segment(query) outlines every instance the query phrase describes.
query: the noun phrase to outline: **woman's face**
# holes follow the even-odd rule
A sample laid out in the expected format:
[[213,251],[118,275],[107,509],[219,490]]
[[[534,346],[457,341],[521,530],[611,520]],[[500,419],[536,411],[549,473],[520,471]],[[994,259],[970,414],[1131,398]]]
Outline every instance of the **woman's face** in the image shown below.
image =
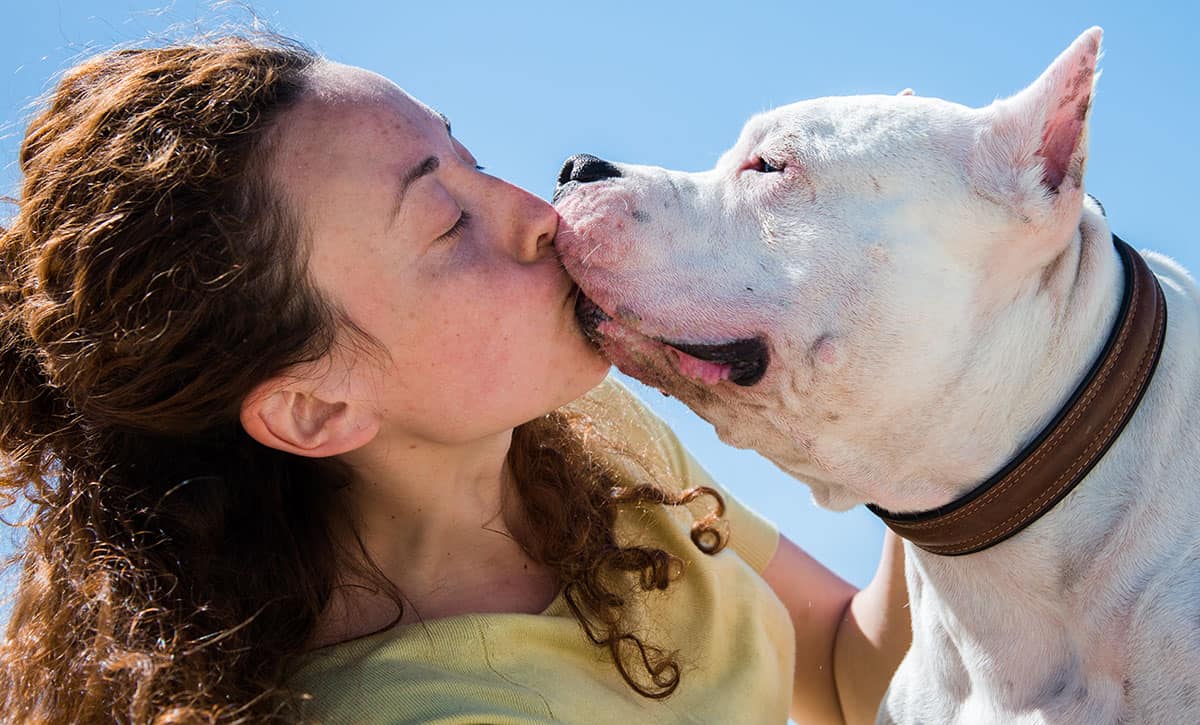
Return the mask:
[[381,434],[447,443],[463,442],[511,428],[572,400],[600,382],[609,367],[576,326],[571,281],[562,268],[553,245],[559,217],[548,203],[479,169],[475,157],[451,135],[447,120],[380,76],[356,68],[324,63],[312,75],[311,92],[283,118],[272,173],[300,217],[310,247],[309,272],[319,289],[388,350],[390,361],[361,355],[347,367],[345,387],[351,400],[371,407],[381,420]]

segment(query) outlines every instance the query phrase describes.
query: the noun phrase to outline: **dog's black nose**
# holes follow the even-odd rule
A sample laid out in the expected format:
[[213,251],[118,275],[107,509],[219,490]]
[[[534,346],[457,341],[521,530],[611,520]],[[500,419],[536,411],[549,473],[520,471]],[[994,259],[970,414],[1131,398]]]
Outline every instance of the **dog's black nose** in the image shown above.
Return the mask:
[[617,178],[622,176],[620,170],[611,163],[589,154],[576,154],[565,161],[558,178],[558,185],[563,185],[572,181],[586,183],[609,178]]

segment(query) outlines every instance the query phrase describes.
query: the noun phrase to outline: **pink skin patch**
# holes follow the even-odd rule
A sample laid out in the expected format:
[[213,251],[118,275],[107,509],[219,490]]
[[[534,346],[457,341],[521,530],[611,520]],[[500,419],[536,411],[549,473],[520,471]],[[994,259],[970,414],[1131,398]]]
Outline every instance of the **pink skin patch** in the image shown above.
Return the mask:
[[838,349],[836,344],[827,336],[822,336],[815,347],[815,356],[817,361],[824,366],[831,366],[838,361]]

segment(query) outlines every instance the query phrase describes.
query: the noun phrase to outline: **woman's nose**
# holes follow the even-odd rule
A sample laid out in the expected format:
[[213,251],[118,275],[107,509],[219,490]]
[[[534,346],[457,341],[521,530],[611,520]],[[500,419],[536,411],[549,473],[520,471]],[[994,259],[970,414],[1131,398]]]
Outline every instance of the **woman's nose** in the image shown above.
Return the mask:
[[520,196],[520,201],[514,210],[515,230],[518,242],[517,256],[519,261],[532,263],[554,254],[553,243],[558,230],[559,216],[554,207],[544,200],[522,189],[514,187]]

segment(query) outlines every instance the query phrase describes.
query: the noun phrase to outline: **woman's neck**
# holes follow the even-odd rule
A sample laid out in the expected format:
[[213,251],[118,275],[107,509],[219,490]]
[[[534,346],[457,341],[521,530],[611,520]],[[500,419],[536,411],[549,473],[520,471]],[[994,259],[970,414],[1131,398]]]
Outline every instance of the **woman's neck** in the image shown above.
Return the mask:
[[[379,440],[359,450],[347,461],[355,472],[355,480],[345,491],[350,522],[339,534],[341,548],[350,555],[366,554],[403,597],[402,624],[469,613],[500,612],[539,612],[549,605],[558,590],[554,574],[532,560],[519,543],[513,531],[520,531],[524,516],[507,460],[511,431],[468,444],[449,446],[413,441],[384,445]],[[349,580],[338,586],[314,637],[314,647],[360,637],[388,626],[398,612],[390,595],[347,574]]]

